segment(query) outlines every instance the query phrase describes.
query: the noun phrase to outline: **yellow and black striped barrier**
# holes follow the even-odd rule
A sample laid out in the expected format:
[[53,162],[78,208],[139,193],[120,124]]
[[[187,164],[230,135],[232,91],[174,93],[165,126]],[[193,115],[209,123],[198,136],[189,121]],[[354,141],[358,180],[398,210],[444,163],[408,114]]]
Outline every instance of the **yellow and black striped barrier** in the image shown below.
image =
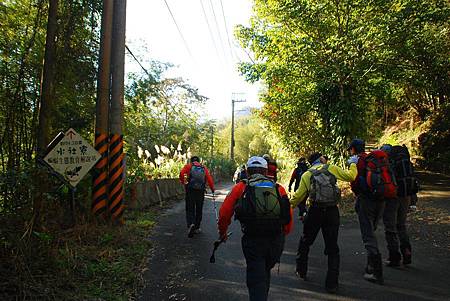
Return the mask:
[[110,211],[112,220],[118,221],[122,222],[121,218],[124,210],[123,198],[124,200],[124,178],[123,173],[124,169],[123,164],[123,160],[124,156],[123,151],[123,136],[116,134],[111,134],[110,138],[109,149],[109,211]]
[[95,138],[95,149],[100,153],[101,157],[95,166],[97,172],[96,172],[93,180],[92,207],[92,211],[94,215],[104,215],[106,212],[108,196],[108,135],[103,133],[96,133]]

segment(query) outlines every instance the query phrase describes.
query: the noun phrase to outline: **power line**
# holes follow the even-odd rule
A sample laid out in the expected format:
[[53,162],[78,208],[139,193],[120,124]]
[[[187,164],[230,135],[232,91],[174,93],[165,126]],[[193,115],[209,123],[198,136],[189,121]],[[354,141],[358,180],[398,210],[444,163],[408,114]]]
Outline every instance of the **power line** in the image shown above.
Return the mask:
[[216,44],[215,41],[211,28],[211,26],[210,26],[202,0],[199,0],[201,5],[204,17],[206,21],[209,32],[210,35],[216,52],[216,54],[219,60],[220,60],[220,57],[218,49]]
[[193,56],[183,35],[180,28],[177,23],[175,18],[166,0],[164,0],[164,1],[169,12],[176,27],[183,42],[186,49],[190,56],[193,60],[195,62],[194,56]]
[[225,53],[222,39],[219,26],[217,20],[213,4],[211,0],[209,0],[213,15],[217,30],[221,46],[222,50],[225,59],[226,61],[226,55]]
[[153,77],[148,71],[141,63],[136,57],[127,45],[125,45],[126,50],[127,50],[132,57],[138,64],[141,68],[149,77],[153,78]]
[[[176,104],[172,103],[169,97],[163,90],[157,89],[158,92],[163,99],[167,101],[167,103],[171,108],[174,113],[176,113],[175,116],[178,116],[183,121],[187,124],[192,124],[192,120],[187,120],[181,117],[183,117],[184,116],[186,118],[190,119],[191,117],[187,115],[182,111],[180,110],[176,110],[175,105]],[[145,73],[152,79],[154,79],[154,78],[142,64],[133,53],[127,45],[125,45],[126,49],[132,57],[138,64]],[[181,112],[182,115],[177,115]]]
[[226,32],[228,45],[230,50],[230,54],[233,61],[234,56],[232,48],[228,31],[226,19],[223,6],[222,0],[220,0],[220,2],[222,13],[224,23]]

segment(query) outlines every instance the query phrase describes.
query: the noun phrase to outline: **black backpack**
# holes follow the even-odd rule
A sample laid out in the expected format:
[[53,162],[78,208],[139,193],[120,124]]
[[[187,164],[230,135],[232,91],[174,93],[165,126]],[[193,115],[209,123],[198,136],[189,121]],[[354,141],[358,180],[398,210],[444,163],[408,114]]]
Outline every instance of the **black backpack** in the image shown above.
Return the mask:
[[195,190],[204,190],[206,187],[206,173],[205,168],[201,165],[192,165],[190,171],[188,187]]
[[418,182],[414,172],[414,169],[410,159],[410,155],[408,149],[405,145],[397,145],[392,147],[391,151],[389,153],[389,160],[391,165],[391,169],[393,170],[397,184],[397,195],[401,197],[408,196],[412,195],[418,192]]
[[250,235],[275,235],[281,233],[282,227],[290,222],[290,207],[289,200],[280,196],[278,189],[279,185],[264,177],[261,177],[256,179],[244,180],[246,183],[246,188],[241,198],[237,201],[234,209],[235,213],[235,218],[241,222],[243,232]]

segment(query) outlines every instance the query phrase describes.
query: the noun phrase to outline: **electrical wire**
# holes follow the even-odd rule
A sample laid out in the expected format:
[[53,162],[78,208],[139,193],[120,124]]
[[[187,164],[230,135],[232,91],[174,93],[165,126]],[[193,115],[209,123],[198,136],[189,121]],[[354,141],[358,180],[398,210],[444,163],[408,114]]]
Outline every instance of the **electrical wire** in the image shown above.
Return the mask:
[[199,0],[202,8],[203,15],[207,24],[207,25],[211,39],[213,43],[216,53],[217,56],[220,61],[220,57],[218,49],[213,35],[211,27],[208,20],[206,12],[204,7],[203,2],[202,0]]
[[180,28],[177,23],[175,18],[166,0],[164,0],[166,6],[169,12],[176,27],[182,40],[185,47],[192,60],[195,62],[195,59],[191,52],[189,47],[184,37]]
[[[158,90],[159,95],[160,93],[160,97],[164,99],[171,108],[172,110],[175,114],[175,116],[177,116],[183,121],[187,124],[192,124],[192,117],[188,116],[187,114],[180,110],[176,110],[175,106],[176,106],[170,99],[168,95],[162,90]],[[125,46],[126,50],[128,51],[131,56],[138,64],[141,68],[150,78],[154,79],[154,78],[142,64],[133,53],[130,48],[126,45]],[[178,115],[181,113],[183,115]],[[185,118],[182,117],[184,116]]]
[[224,50],[224,47],[221,34],[220,31],[220,27],[219,27],[215,12],[213,4],[211,0],[209,0],[213,15],[217,30],[219,39],[220,40],[221,48],[225,59],[225,61],[227,57]]
[[231,44],[229,35],[227,25],[226,19],[223,6],[222,0],[220,0],[221,9],[226,32],[228,45],[229,47],[230,53],[232,60],[235,58]]

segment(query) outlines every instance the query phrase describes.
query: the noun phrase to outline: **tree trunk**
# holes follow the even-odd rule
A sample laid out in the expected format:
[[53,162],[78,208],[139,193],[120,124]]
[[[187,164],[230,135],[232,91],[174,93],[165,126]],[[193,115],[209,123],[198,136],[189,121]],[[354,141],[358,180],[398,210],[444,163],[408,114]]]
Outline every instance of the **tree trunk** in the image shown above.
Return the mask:
[[[54,105],[53,99],[54,97],[54,74],[56,58],[55,59],[56,47],[57,13],[58,13],[58,0],[50,0],[48,17],[46,43],[45,47],[44,64],[41,83],[40,108],[39,111],[39,122],[37,134],[37,160],[42,159],[45,154],[47,146],[50,141],[51,118]],[[39,225],[41,209],[43,201],[43,195],[47,189],[46,175],[42,174],[37,176],[38,186],[39,191],[38,191],[33,204],[33,221],[31,224]]]

